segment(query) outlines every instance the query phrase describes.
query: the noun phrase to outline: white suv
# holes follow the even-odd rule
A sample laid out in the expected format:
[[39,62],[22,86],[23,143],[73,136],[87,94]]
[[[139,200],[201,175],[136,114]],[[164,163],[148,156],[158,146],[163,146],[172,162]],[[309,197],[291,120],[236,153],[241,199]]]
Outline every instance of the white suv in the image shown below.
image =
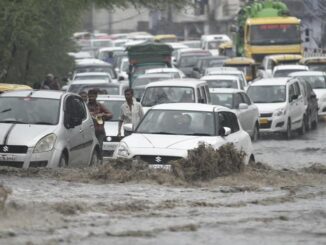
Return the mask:
[[279,132],[284,133],[287,139],[291,139],[293,130],[299,130],[300,135],[305,133],[305,128],[304,124],[306,115],[305,114],[305,107],[304,100],[299,82],[296,78],[267,78],[257,81],[250,85],[247,92],[249,96],[258,107],[260,114],[260,132]]

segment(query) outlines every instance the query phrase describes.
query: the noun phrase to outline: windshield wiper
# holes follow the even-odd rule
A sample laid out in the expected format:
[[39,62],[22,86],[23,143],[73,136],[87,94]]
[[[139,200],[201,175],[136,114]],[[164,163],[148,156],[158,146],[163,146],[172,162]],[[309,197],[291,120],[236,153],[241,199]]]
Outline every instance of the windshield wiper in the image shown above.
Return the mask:
[[159,131],[161,132],[148,132],[146,133],[155,134],[164,134],[169,135],[173,135],[176,133],[167,132],[163,131]]
[[40,121],[41,122],[34,122],[30,124],[38,124],[43,125],[41,124],[48,125],[55,125],[53,123]]
[[8,109],[5,109],[2,111],[0,113],[3,113],[8,112],[12,110],[11,108],[6,108]]
[[25,122],[14,120],[3,120],[1,121],[0,122],[1,123],[7,123],[22,124],[28,124]]
[[188,133],[190,134],[184,134],[188,136],[188,135],[191,136],[213,136],[211,134],[203,133]]

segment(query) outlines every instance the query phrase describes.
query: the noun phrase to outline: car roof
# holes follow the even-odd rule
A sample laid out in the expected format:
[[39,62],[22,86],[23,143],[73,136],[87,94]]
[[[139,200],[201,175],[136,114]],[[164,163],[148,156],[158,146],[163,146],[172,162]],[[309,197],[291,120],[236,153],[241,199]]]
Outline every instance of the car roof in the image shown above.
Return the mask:
[[116,101],[125,101],[125,97],[122,95],[106,95],[100,94],[97,96],[97,100],[101,100]]
[[88,59],[84,59],[76,60],[76,66],[83,66],[92,65],[96,65],[111,66],[110,64],[101,60],[93,58],[90,59],[86,58]]
[[105,48],[101,48],[100,47],[99,52],[112,51],[123,51],[126,49],[123,47],[103,47]]
[[298,72],[294,72],[290,74],[291,77],[298,76],[325,76],[326,74],[326,72],[316,71],[300,71]]
[[210,88],[209,91],[211,93],[233,93],[231,94],[240,92],[244,93],[244,91],[239,89],[231,88]]
[[1,94],[0,97],[25,97],[40,98],[59,99],[66,93],[64,91],[52,90],[18,90],[16,91],[9,91]]
[[70,85],[81,84],[111,84],[113,83],[109,83],[108,80],[104,79],[88,79],[90,80],[86,79],[88,80],[73,80]]
[[208,76],[204,76],[200,79],[203,80],[220,80],[218,79],[223,80],[221,79],[226,80],[239,80],[239,77],[235,75],[234,76],[230,75],[206,75]]
[[159,104],[152,107],[151,110],[175,110],[194,111],[204,112],[223,111],[232,111],[227,108],[222,106],[208,104],[194,103],[166,103],[164,104]]
[[198,48],[184,48],[186,49],[181,49],[177,51],[182,54],[183,53],[202,53],[206,54],[204,53],[210,54],[210,52],[209,51]]
[[147,73],[140,75],[135,78],[135,80],[139,78],[166,78],[170,79],[171,78],[171,74],[153,73]]
[[234,72],[234,71],[238,72],[242,72],[241,71],[234,67],[210,67],[205,69],[208,71],[213,72],[213,71],[216,72],[214,71],[219,72],[230,71]]
[[178,72],[180,71],[176,68],[155,68],[153,69],[149,69],[145,71],[145,74],[162,73],[169,73],[174,72]]
[[286,85],[289,80],[291,80],[291,78],[287,77],[282,77],[278,78],[266,78],[259,80],[256,81],[249,86],[249,87],[254,86],[264,86],[281,85]]
[[76,73],[75,77],[76,76],[93,76],[91,75],[96,76],[102,75],[105,76],[110,76],[110,74],[106,72],[85,72],[81,73]]
[[303,65],[287,64],[289,65],[281,65],[275,66],[274,71],[281,70],[296,69],[308,70],[309,68],[307,66]]
[[154,82],[149,83],[146,87],[151,87],[166,86],[170,86],[187,87],[193,87],[202,84],[208,84],[204,81],[195,79],[185,78],[187,79],[176,79],[166,80],[162,81]]

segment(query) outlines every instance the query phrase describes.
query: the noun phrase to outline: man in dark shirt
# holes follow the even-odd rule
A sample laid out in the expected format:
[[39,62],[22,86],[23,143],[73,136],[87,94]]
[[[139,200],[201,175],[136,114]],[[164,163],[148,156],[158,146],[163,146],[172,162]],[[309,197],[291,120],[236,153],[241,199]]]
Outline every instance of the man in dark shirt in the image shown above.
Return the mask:
[[99,142],[100,148],[100,157],[102,160],[102,150],[103,142],[106,136],[104,125],[104,121],[112,118],[113,114],[109,111],[102,105],[96,101],[98,91],[94,89],[88,91],[88,101],[87,105],[94,122],[96,136]]

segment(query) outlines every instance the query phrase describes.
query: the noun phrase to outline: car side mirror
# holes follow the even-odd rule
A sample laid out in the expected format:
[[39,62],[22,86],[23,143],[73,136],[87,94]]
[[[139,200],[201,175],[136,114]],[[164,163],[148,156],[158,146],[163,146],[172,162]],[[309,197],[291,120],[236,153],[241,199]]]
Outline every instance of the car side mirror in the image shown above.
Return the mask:
[[219,129],[218,134],[219,135],[223,137],[227,136],[231,134],[231,129],[228,127],[223,127]]
[[124,81],[124,77],[120,77],[119,76],[118,81]]
[[291,102],[294,100],[298,99],[298,95],[294,94],[296,95],[292,95],[291,100]]
[[240,103],[239,106],[240,111],[241,110],[245,110],[248,109],[248,104],[244,103]]

